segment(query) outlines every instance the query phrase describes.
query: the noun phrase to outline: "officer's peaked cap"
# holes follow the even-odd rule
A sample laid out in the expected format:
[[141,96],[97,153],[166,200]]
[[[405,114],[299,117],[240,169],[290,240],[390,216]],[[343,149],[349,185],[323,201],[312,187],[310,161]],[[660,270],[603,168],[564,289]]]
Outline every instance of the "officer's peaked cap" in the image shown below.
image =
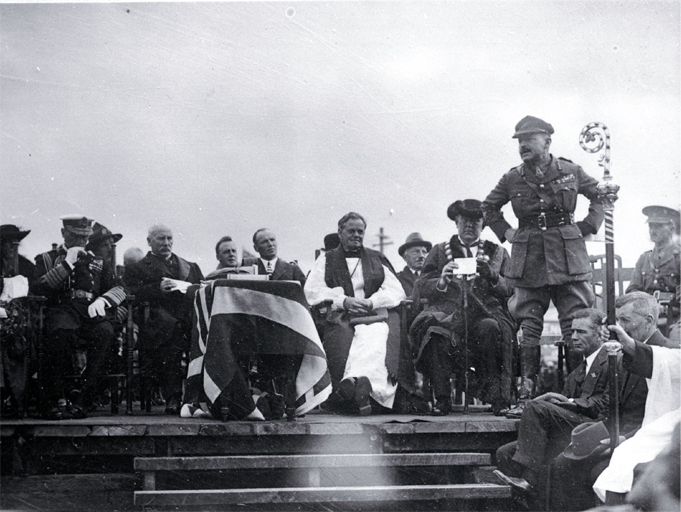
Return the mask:
[[645,221],[650,224],[663,224],[672,223],[677,231],[679,230],[681,217],[681,213],[677,210],[669,207],[654,205],[643,208],[642,213],[649,218]]
[[526,116],[518,122],[515,127],[515,132],[512,138],[518,138],[520,135],[538,133],[553,134],[554,132],[552,125],[538,118],[531,116]]
[[60,217],[61,220],[65,229],[79,236],[90,236],[92,233],[92,224],[93,220],[79,214],[70,214],[68,215],[64,215]]

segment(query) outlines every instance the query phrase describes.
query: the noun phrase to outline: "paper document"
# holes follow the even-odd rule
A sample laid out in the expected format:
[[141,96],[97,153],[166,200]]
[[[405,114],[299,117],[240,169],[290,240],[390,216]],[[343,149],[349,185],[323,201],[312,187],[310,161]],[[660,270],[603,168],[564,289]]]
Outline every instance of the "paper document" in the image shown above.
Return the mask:
[[476,274],[477,268],[477,262],[476,258],[454,258],[454,262],[458,265],[458,269],[454,269],[453,272],[454,275],[469,275]]

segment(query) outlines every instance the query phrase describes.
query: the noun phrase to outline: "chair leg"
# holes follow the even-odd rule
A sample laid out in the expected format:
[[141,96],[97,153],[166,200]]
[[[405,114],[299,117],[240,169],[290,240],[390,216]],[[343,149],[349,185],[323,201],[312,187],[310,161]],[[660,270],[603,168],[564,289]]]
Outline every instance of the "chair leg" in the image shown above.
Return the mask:
[[119,408],[119,379],[118,375],[110,375],[109,378],[110,404],[112,414],[118,414]]

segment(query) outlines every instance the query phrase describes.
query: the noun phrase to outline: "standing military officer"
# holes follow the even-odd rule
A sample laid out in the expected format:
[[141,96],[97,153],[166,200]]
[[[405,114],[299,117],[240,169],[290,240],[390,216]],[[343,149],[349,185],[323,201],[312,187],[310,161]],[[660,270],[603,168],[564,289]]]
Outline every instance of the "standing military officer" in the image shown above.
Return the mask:
[[[92,220],[80,215],[68,215],[61,218],[63,222],[62,235],[65,242],[56,249],[36,256],[36,279],[31,291],[46,298],[46,337],[43,347],[42,382],[43,401],[41,414],[45,419],[54,420],[86,417],[85,410],[91,407],[106,378],[106,368],[115,347],[111,308],[120,304],[126,297],[125,289],[115,277],[111,264],[84,249],[92,232]],[[76,404],[66,401],[63,376],[71,373],[71,355],[77,344],[84,342],[87,346],[87,362],[82,381],[82,394]]]
[[[604,218],[603,208],[598,196],[597,181],[586,174],[581,167],[564,158],[555,158],[549,151],[554,129],[549,123],[532,116],[526,116],[516,125],[513,137],[518,139],[520,156],[524,163],[506,172],[482,204],[485,220],[501,242],[508,240],[512,243],[511,263],[506,270],[505,276],[511,286],[515,287],[515,293],[509,302],[509,309],[522,328],[521,361],[522,384],[519,393],[519,406],[509,411],[510,417],[520,417],[525,400],[533,395],[540,359],[540,339],[543,328],[543,318],[552,300],[557,309],[563,338],[569,344],[572,315],[577,311],[593,305],[594,297],[590,282],[592,275],[589,259],[583,237],[589,234],[596,234]],[[584,220],[575,222],[573,217],[579,193],[590,199],[589,213]],[[509,200],[520,224],[517,229],[511,227],[500,210]]]
[[680,284],[681,248],[673,239],[674,232],[678,234],[681,217],[678,210],[662,206],[648,206],[643,209],[643,214],[648,217],[650,239],[655,245],[652,250],[644,252],[637,261],[627,293],[634,291],[642,291],[651,295],[657,294],[660,301],[668,304],[667,309],[664,313],[666,318],[660,328],[665,336],[669,336],[669,329],[679,318],[679,305],[675,295]]

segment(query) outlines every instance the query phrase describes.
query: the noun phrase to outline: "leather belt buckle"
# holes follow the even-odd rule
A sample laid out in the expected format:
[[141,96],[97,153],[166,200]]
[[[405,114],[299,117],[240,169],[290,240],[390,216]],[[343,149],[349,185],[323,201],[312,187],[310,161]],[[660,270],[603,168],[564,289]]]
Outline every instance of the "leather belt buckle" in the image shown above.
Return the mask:
[[547,222],[546,215],[543,211],[537,218],[537,224],[540,229],[544,231],[548,230],[547,229]]

